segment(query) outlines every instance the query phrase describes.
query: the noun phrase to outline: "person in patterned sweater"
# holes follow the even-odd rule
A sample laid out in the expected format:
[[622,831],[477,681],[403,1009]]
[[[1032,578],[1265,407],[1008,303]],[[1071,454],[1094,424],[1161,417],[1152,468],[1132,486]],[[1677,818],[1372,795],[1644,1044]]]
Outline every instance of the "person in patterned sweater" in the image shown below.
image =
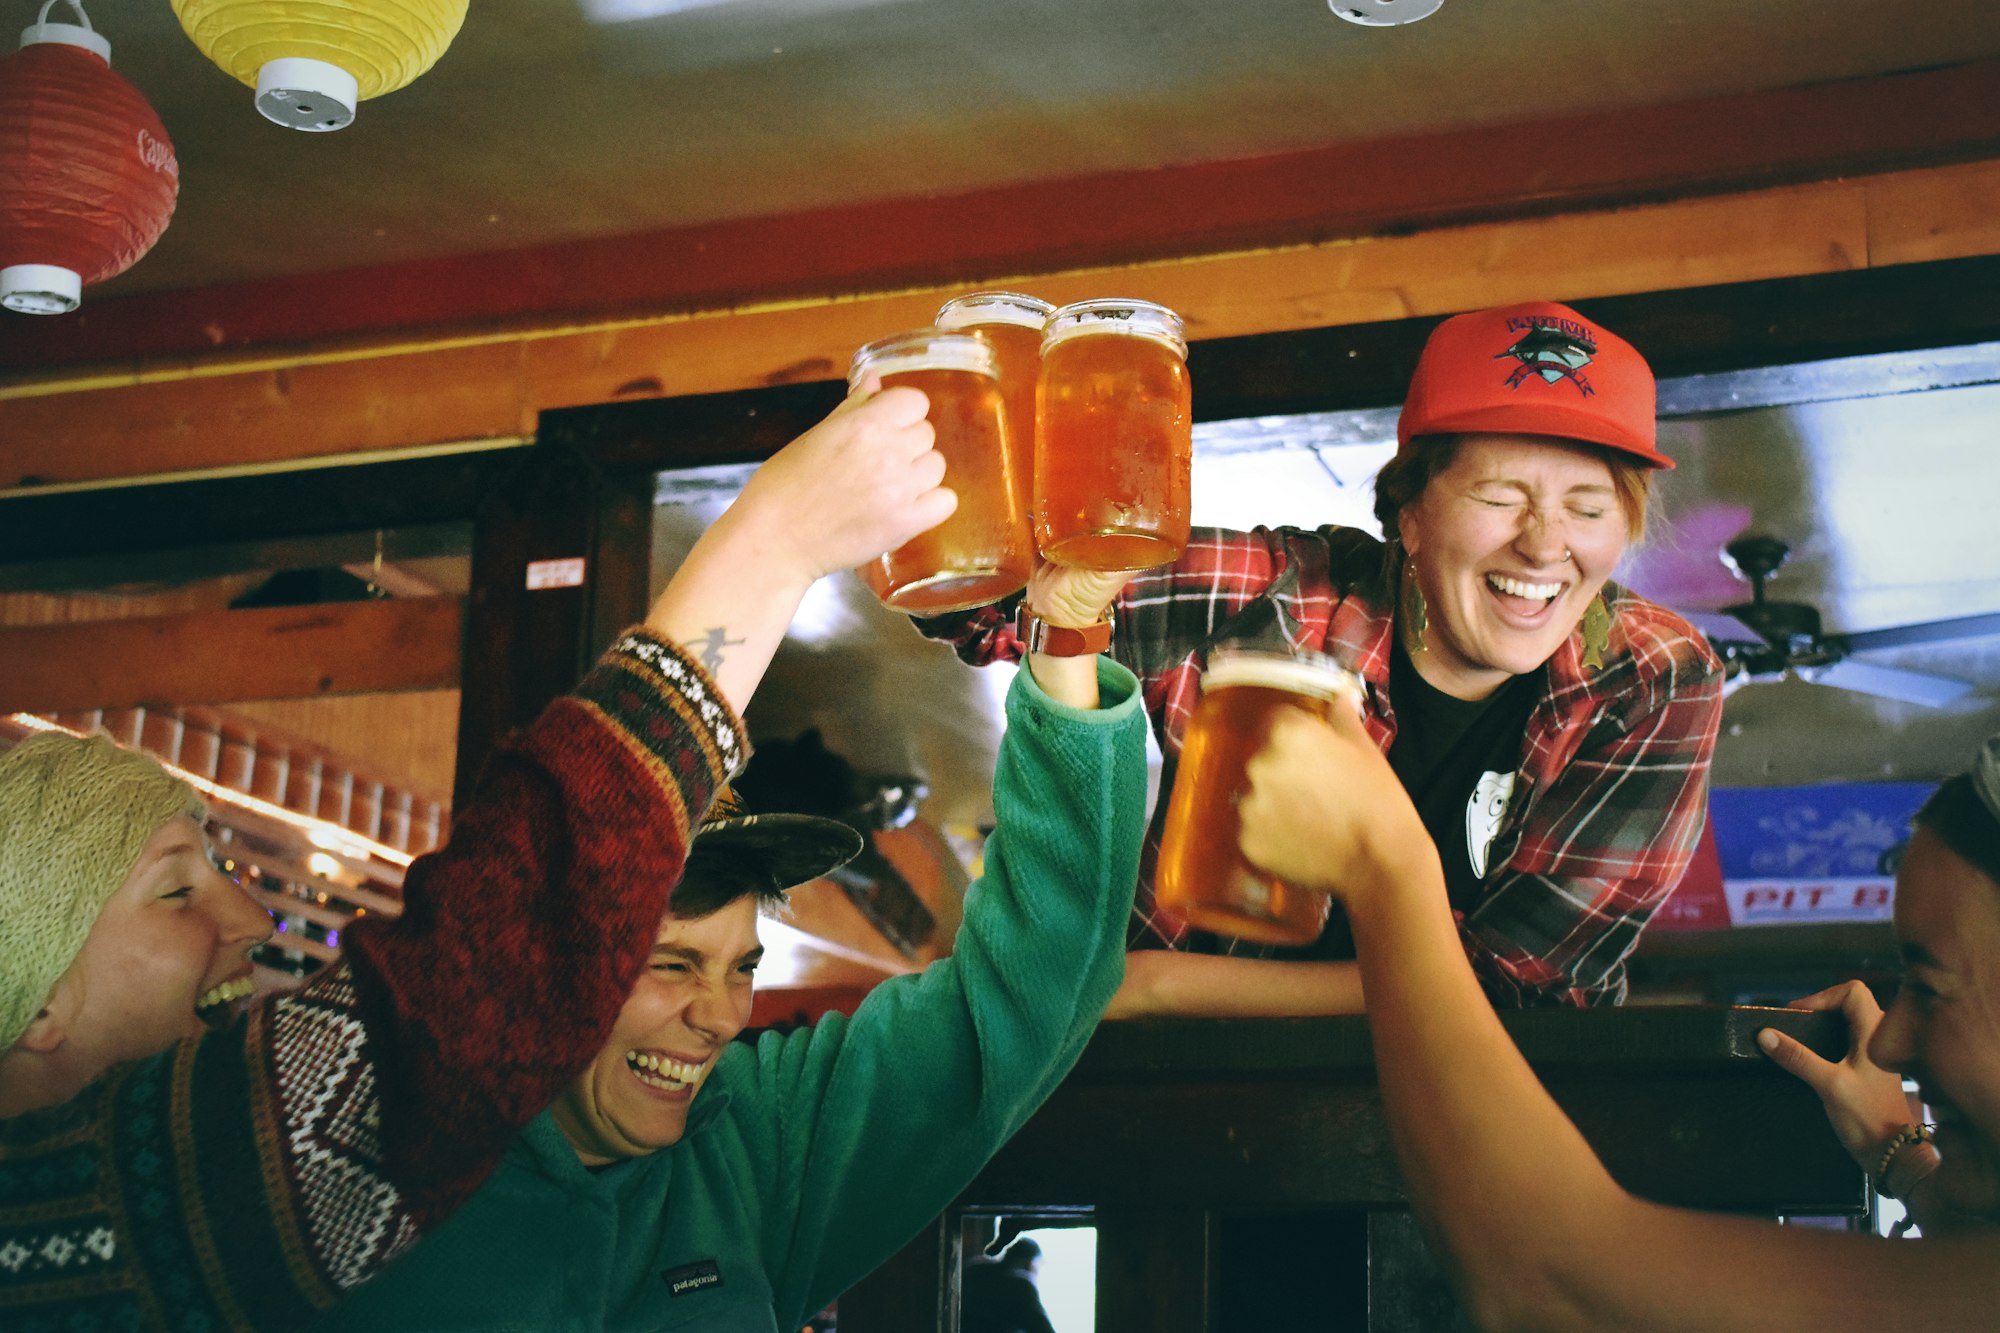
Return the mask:
[[[1353,528],[1197,529],[1177,563],[1139,573],[1115,600],[1087,610],[1111,624],[1111,653],[1140,677],[1170,787],[1203,673],[1214,650],[1234,644],[1329,654],[1364,678],[1366,726],[1403,780],[1441,854],[1465,949],[1490,999],[1499,1006],[1618,1004],[1626,993],[1624,958],[1691,860],[1705,816],[1708,773],[1721,711],[1721,664],[1704,639],[1679,617],[1608,580],[1643,527],[1652,472],[1673,465],[1656,447],[1654,376],[1632,345],[1565,305],[1537,302],[1455,316],[1432,331],[1415,370],[1399,423],[1397,454],[1375,479],[1375,511],[1388,541]],[[1337,913],[1315,946],[1283,950],[1194,931],[1156,906],[1151,884],[1167,802],[1161,801],[1149,836],[1130,939],[1135,952],[1110,1017],[1179,1012],[1223,1016],[1353,1013],[1365,1007],[1350,934]],[[1015,605],[1002,604],[917,623],[975,666],[1020,654]]]
[[518,1133],[599,1050],[640,972],[694,827],[749,748],[739,717],[805,591],[820,575],[864,561],[941,521],[953,508],[920,393],[868,384],[763,466],[697,545],[643,623],[622,635],[578,687],[497,749],[443,848],[410,866],[401,920],[353,928],[342,960],[298,992],[244,1006],[245,955],[269,927],[209,861],[192,795],[150,760],[95,739],[34,738],[0,758],[0,1321],[11,1332],[144,1328],[276,1330],[300,1326],[366,1280],[473,1193]]

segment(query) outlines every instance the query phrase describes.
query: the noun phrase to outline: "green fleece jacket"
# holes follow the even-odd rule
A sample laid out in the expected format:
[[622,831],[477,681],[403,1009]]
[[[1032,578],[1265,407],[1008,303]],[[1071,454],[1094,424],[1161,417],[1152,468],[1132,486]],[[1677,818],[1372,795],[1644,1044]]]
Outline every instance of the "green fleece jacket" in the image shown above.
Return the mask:
[[324,1330],[715,1330],[719,1333],[794,1333],[817,1310],[893,1254],[945,1206],[1068,1073],[1123,975],[1124,938],[1144,824],[1144,724],[1131,674],[1100,658],[1101,709],[1081,712],[1050,701],[1023,669],[1011,689],[994,793],[997,821],[951,957],[876,986],[850,1018],[835,1013],[810,1028],[730,1047],[691,1106],[686,1136],[672,1148],[595,1171],[585,1169],[546,1112],[532,1123],[493,1176],[452,1219],[315,1327]]

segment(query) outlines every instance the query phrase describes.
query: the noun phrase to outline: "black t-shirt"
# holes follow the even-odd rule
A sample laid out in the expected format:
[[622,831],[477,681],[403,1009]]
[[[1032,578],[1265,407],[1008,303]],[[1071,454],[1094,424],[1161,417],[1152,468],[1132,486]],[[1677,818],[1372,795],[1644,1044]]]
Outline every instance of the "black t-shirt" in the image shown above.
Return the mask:
[[1483,700],[1464,701],[1440,691],[1423,678],[1398,642],[1392,650],[1390,688],[1398,731],[1387,757],[1439,850],[1450,901],[1460,911],[1476,905],[1490,865],[1488,852],[1506,811],[1522,753],[1527,721],[1543,689],[1543,668],[1513,678]]
[[[1487,855],[1506,812],[1522,753],[1527,721],[1544,688],[1544,668],[1515,677],[1483,700],[1464,701],[1442,692],[1423,679],[1398,640],[1392,647],[1389,691],[1398,730],[1387,757],[1438,848],[1451,905],[1463,912],[1478,903],[1487,873],[1493,868]],[[1350,927],[1336,904],[1320,940],[1296,950],[1274,950],[1272,956],[1326,960],[1352,959],[1355,953]]]

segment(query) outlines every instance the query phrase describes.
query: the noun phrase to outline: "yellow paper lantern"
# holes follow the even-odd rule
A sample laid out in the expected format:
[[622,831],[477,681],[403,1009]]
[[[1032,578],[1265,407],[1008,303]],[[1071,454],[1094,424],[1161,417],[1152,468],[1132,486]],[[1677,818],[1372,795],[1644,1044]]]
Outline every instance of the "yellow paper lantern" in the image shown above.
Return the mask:
[[175,12],[196,46],[224,71],[256,90],[256,107],[268,119],[290,128],[319,132],[341,129],[352,121],[357,103],[404,87],[429,69],[449,45],[464,22],[469,0],[171,0]]

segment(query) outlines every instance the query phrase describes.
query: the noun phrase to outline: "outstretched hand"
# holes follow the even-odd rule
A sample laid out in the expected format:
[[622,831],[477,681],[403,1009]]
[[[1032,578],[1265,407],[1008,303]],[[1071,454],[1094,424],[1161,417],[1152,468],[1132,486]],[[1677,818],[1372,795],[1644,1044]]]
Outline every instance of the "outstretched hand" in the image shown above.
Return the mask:
[[1884,1015],[1868,988],[1859,981],[1849,981],[1794,1002],[1788,1007],[1820,1011],[1840,1010],[1849,1024],[1849,1052],[1838,1064],[1822,1059],[1796,1040],[1771,1028],[1758,1032],[1759,1045],[1773,1061],[1808,1084],[1821,1099],[1836,1137],[1865,1171],[1873,1172],[1882,1144],[1915,1119],[1899,1075],[1876,1066],[1866,1054],[1869,1042]]
[[755,520],[770,558],[783,562],[806,583],[826,574],[861,565],[945,520],[957,508],[956,494],[942,484],[946,461],[934,446],[934,429],[926,418],[928,400],[922,392],[905,386],[882,390],[872,375],[857,386],[833,412],[770,458],[753,475],[736,503],[746,519]]
[[1330,722],[1300,708],[1287,707],[1275,713],[1266,745],[1248,764],[1249,789],[1239,804],[1242,852],[1255,865],[1294,885],[1331,893],[1351,906],[1359,896],[1381,890],[1397,879],[1412,853],[1431,849],[1430,837],[1387,761],[1352,710],[1339,706]]
[[1026,592],[1026,601],[1038,617],[1050,624],[1071,628],[1083,628],[1103,620],[1116,597],[1139,570],[1103,571],[1070,567],[1039,560]]

